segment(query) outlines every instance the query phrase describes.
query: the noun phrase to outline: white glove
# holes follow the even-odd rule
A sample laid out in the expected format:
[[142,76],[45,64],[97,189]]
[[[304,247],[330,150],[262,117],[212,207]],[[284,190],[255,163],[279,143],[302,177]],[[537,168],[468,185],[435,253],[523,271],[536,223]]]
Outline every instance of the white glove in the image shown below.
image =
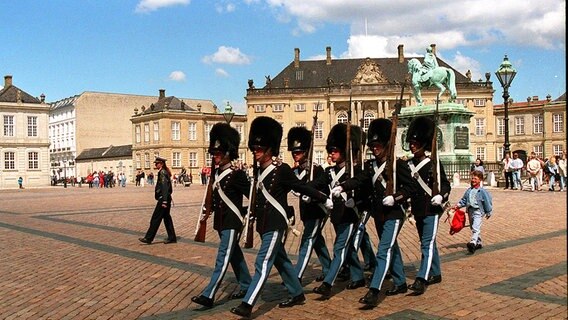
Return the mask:
[[443,198],[442,196],[438,194],[433,197],[432,196],[431,203],[432,205],[437,206],[441,206]]
[[305,195],[301,196],[301,201],[302,201],[306,203],[310,203],[311,202],[311,198],[309,196]]
[[302,195],[300,193],[295,191],[291,191],[294,196],[299,197]]
[[385,206],[394,206],[395,202],[394,197],[391,195],[390,195],[384,198],[383,197],[382,204]]
[[332,193],[333,197],[340,197],[341,194],[344,190],[342,186],[338,186],[334,187],[331,191],[331,195]]
[[332,210],[333,208],[333,202],[332,200],[328,198],[325,203],[325,207],[329,210]]

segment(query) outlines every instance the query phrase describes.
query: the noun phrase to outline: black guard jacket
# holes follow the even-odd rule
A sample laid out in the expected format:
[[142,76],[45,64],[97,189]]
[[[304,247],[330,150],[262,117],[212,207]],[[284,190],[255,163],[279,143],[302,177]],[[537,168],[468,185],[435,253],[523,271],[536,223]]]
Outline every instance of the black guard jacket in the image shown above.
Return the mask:
[[[417,217],[424,216],[434,215],[443,213],[443,208],[440,206],[434,206],[431,204],[431,200],[434,195],[430,195],[424,190],[415,177],[413,177],[416,191],[411,198],[411,210],[413,215]],[[450,183],[448,180],[442,164],[440,162],[440,194],[443,198],[443,202],[448,201],[451,189]],[[432,168],[432,162],[427,162],[418,172],[423,181],[431,188],[432,188],[434,182]],[[412,158],[408,161],[413,163],[415,167],[419,164],[417,159]]]
[[[218,184],[225,194],[240,211],[238,214],[243,218],[246,213],[246,209],[243,209],[243,195],[249,197],[250,185],[246,172],[235,167],[230,167],[233,171],[221,179]],[[212,212],[214,212],[214,222],[213,226],[215,230],[220,231],[230,229],[241,230],[243,225],[242,226],[241,220],[227,205],[221,198],[218,189],[214,187],[212,195]],[[216,175],[221,173],[219,168],[216,168],[209,178],[211,179],[215,179]],[[216,183],[216,181],[212,181],[212,183]]]
[[[300,209],[300,216],[302,221],[313,219],[319,219],[324,218],[327,214],[316,201],[312,201],[308,203],[301,201],[301,195],[300,197],[299,207]],[[311,186],[317,190],[322,190],[327,196],[329,193],[329,189],[327,185],[325,177],[325,173],[322,167],[314,164],[312,167],[313,173],[313,180],[308,182],[309,178],[308,171],[305,175],[301,180]],[[304,166],[299,166],[293,170],[296,175],[301,175],[305,170]]]

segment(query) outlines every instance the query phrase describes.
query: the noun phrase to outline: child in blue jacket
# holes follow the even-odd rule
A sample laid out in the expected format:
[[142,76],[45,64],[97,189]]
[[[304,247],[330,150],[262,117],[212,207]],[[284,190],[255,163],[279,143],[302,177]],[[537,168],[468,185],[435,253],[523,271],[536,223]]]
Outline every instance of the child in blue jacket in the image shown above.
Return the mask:
[[463,197],[461,199],[454,207],[454,209],[458,209],[462,207],[466,207],[472,233],[471,239],[467,246],[468,250],[472,255],[478,249],[482,249],[482,241],[480,236],[480,232],[482,221],[482,217],[485,215],[486,220],[490,218],[492,214],[492,198],[490,194],[481,184],[483,177],[483,172],[476,170],[471,173],[471,187],[466,190]]

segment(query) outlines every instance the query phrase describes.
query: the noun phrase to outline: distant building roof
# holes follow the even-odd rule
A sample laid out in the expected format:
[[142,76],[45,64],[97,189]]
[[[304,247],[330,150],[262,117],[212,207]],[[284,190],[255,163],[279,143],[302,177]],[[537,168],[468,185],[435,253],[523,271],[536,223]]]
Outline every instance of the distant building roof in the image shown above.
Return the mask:
[[111,158],[132,158],[132,145],[113,146],[112,145],[108,147],[87,149],[82,152],[76,157],[75,161],[90,160],[102,159]]
[[27,103],[40,104],[41,102],[40,100],[34,97],[17,87],[12,84],[12,76],[5,76],[5,81],[4,88],[0,90],[0,102],[15,103],[21,102],[22,103]]

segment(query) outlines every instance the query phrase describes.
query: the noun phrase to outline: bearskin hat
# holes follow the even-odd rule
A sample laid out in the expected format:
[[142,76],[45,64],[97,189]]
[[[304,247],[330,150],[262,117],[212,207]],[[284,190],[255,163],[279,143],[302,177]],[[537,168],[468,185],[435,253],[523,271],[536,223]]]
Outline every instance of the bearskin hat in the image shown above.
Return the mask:
[[237,130],[232,127],[226,123],[218,122],[211,128],[209,141],[210,141],[208,152],[211,154],[215,152],[215,150],[219,150],[225,153],[228,153],[231,160],[234,160],[238,158],[238,149],[240,142],[240,136]]
[[406,136],[406,142],[409,142],[413,140],[421,144],[424,149],[431,152],[431,144],[434,133],[434,122],[431,118],[424,116],[420,116],[413,119],[410,124]]
[[312,137],[310,131],[304,127],[294,127],[289,130],[287,137],[288,151],[308,151],[311,145]]
[[249,132],[248,147],[252,152],[253,146],[260,146],[270,148],[273,156],[278,156],[283,132],[283,128],[277,121],[272,118],[264,116],[255,118],[252,122]]
[[[332,127],[328,136],[326,145],[326,149],[329,154],[332,149],[338,149],[343,154],[345,154],[347,137],[346,138],[347,126],[345,123],[339,123]],[[351,145],[352,151],[355,155],[361,148],[361,143],[362,131],[359,126],[351,125],[350,135],[351,137]]]
[[380,119],[375,119],[371,121],[368,128],[367,137],[367,145],[369,146],[373,143],[379,143],[385,146],[387,145],[390,139],[391,132],[392,126],[392,121],[388,119],[382,118],[378,118]]

